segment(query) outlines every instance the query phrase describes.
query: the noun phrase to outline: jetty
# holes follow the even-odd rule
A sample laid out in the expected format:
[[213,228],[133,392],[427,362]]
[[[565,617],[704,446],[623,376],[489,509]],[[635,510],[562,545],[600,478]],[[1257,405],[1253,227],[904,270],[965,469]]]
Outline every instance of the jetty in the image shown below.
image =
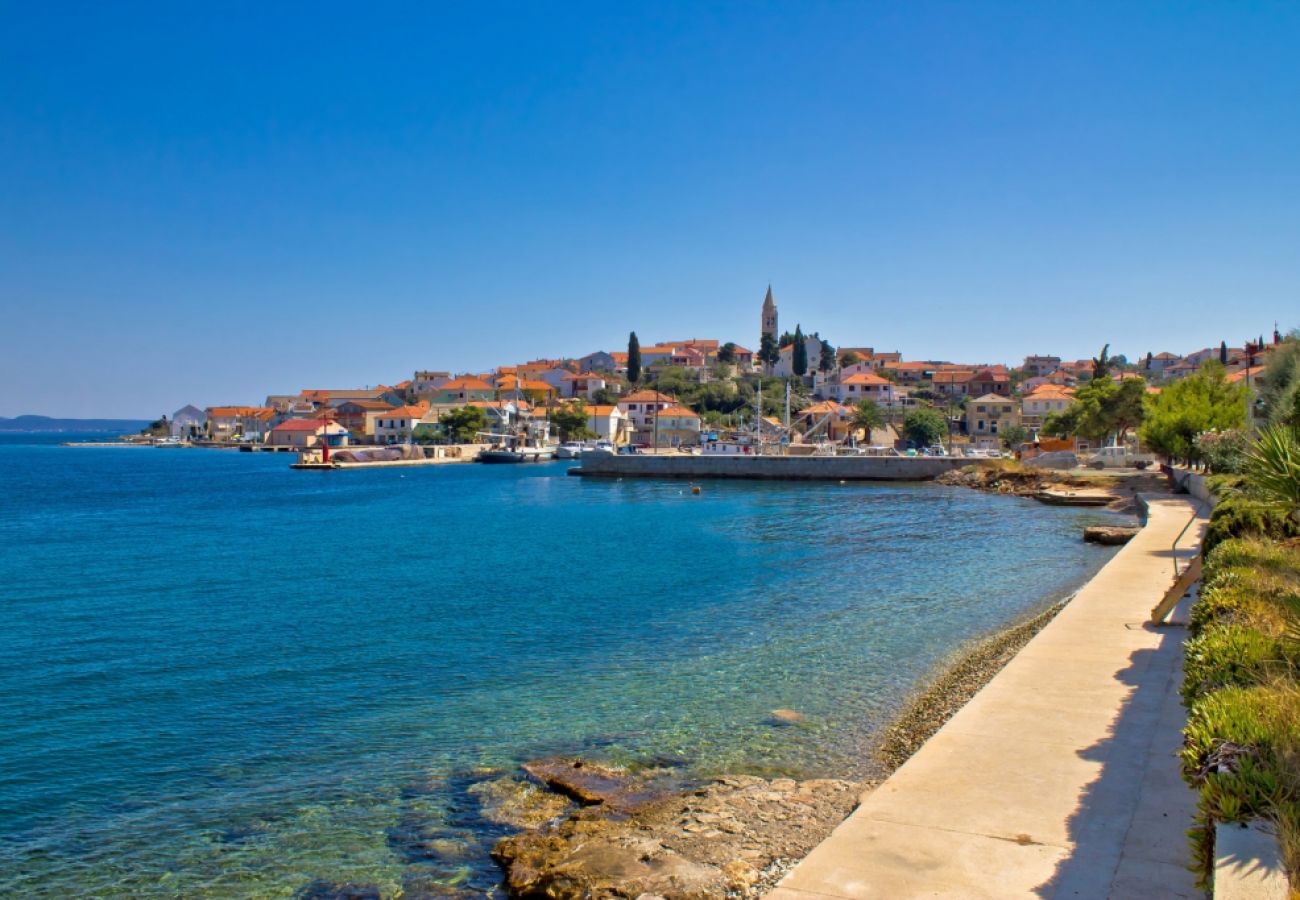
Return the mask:
[[1182,594],[1180,575],[1196,554],[1205,523],[1203,508],[1194,499],[1164,495],[1143,497],[1147,524],[1018,655],[884,783],[865,795],[859,807],[767,896],[775,900],[821,900],[825,898],[1200,897],[1191,874],[1185,829],[1191,824],[1197,796],[1181,782],[1177,758],[1185,716],[1179,697],[1185,630],[1180,624],[1152,624],[1152,609],[1168,612]]
[[892,481],[925,481],[980,461],[961,457],[837,455],[833,456],[676,454],[619,454],[595,452],[583,454],[580,466],[570,470],[571,475],[583,477],[631,477],[687,479],[691,480],[720,478],[778,480]]

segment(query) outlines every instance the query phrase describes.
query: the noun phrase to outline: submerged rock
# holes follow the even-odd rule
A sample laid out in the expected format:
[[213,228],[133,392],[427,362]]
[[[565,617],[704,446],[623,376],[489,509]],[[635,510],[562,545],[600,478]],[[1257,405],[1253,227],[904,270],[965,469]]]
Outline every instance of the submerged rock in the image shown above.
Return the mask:
[[630,812],[662,796],[664,791],[649,779],[632,775],[625,770],[579,758],[559,757],[532,761],[524,764],[523,770],[550,789],[585,806],[599,806],[625,812]]
[[773,723],[781,725],[790,725],[802,722],[805,718],[803,714],[795,710],[787,708],[780,708],[773,710],[769,713],[770,719]]
[[315,881],[306,885],[295,893],[295,900],[382,900],[382,893],[378,886],[352,883],[333,883],[325,881]]
[[788,869],[790,861],[806,854],[857,805],[861,786],[845,781],[776,779],[771,781],[751,776],[734,776],[717,780],[689,792],[664,795],[628,813],[601,804],[584,807],[553,827],[507,837],[497,844],[492,854],[506,871],[505,887],[512,897],[625,898],[650,895],[672,900],[759,895]]
[[564,815],[572,809],[572,803],[564,796],[541,789],[535,785],[509,777],[505,777],[478,783],[468,788],[468,793],[477,799],[480,805],[479,814],[486,820],[495,824],[522,829],[536,829]]

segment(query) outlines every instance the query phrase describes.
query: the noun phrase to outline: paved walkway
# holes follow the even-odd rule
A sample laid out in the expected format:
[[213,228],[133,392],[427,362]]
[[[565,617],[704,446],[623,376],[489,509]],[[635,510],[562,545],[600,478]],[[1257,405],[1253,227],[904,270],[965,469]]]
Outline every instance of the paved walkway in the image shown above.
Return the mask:
[[[865,797],[861,806],[768,896],[774,900],[815,900],[819,898],[990,897],[1195,897],[1185,834],[1194,808],[1194,793],[1179,780],[1176,754],[1185,717],[1178,697],[1184,627],[1152,628],[1145,620],[1173,580],[1171,544],[1197,509],[1193,499],[1150,496],[1148,523],[999,674],[888,780]],[[1180,543],[1180,558],[1199,542],[1203,520]]]

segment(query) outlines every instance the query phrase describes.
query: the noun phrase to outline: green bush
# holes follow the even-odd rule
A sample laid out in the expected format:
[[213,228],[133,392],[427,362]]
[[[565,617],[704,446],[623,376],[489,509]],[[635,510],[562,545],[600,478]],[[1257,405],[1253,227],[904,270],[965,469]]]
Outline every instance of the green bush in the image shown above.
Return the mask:
[[1220,432],[1207,432],[1198,436],[1195,440],[1196,447],[1202,459],[1211,472],[1217,474],[1239,474],[1243,472],[1247,455],[1254,443],[1253,439],[1245,430],[1231,429]]
[[1229,686],[1246,686],[1258,683],[1285,660],[1280,641],[1248,625],[1227,623],[1204,629],[1201,634],[1187,642],[1182,697],[1187,704],[1207,694]]
[[1228,538],[1255,537],[1282,540],[1300,536],[1300,523],[1290,517],[1281,508],[1241,495],[1229,495],[1217,504],[1212,514],[1202,544],[1203,552],[1207,554]]
[[1264,686],[1228,688],[1202,696],[1191,705],[1181,762],[1184,779],[1199,791],[1198,807],[1193,828],[1188,832],[1194,860],[1202,885],[1208,884],[1214,862],[1213,834],[1216,823],[1239,822],[1262,817],[1277,822],[1289,868],[1295,873],[1298,826],[1300,822],[1300,780],[1295,765],[1300,736],[1295,722],[1300,721],[1300,692],[1293,683],[1281,682]]

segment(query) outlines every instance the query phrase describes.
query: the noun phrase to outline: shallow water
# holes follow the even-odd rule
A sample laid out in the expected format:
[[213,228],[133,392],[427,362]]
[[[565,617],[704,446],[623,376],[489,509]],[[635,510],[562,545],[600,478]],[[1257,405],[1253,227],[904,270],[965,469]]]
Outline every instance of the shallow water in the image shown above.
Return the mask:
[[[1038,609],[1082,583],[1114,553],[1081,543],[1081,526],[1117,517],[939,486],[710,482],[697,497],[679,482],[566,478],[566,465],[432,467],[399,471],[291,472],[287,455],[190,450],[62,448],[42,439],[0,437],[0,720],[0,885],[5,892],[57,896],[290,896],[315,882],[376,885],[387,895],[456,886],[482,894],[498,879],[486,852],[500,830],[480,820],[467,786],[545,752],[580,751],[622,760],[680,758],[691,775],[725,771],[861,776],[871,733],[934,666],[962,642]],[[807,719],[798,727],[774,727],[766,714],[779,706],[798,709]]]

